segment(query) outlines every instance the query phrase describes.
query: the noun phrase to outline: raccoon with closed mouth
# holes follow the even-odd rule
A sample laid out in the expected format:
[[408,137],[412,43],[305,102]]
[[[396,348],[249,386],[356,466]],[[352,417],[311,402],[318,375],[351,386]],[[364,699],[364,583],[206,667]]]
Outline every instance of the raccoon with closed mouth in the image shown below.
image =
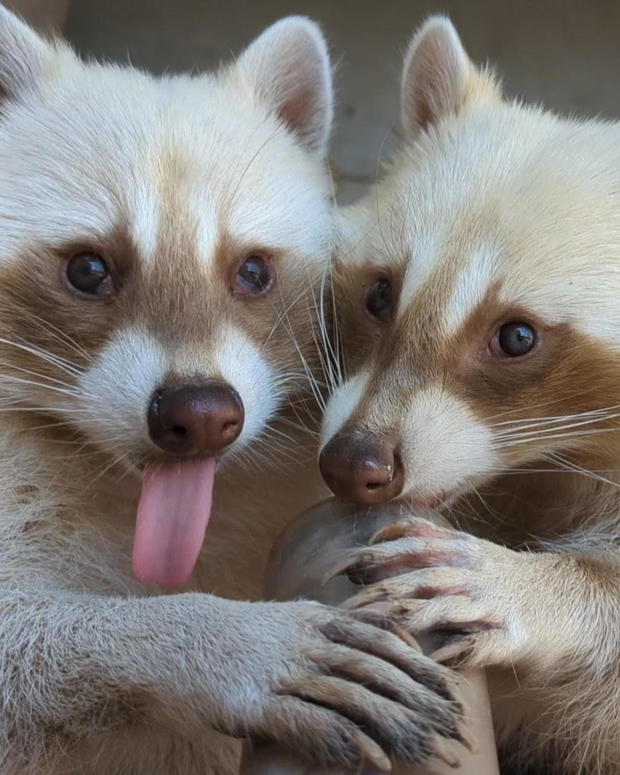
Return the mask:
[[[325,479],[336,494],[363,504],[376,504],[402,497],[404,518],[350,558],[344,572],[366,585],[349,605],[355,611],[380,602],[413,633],[430,632],[442,637],[435,658],[488,669],[503,772],[616,773],[620,770],[620,427],[620,125],[598,120],[563,119],[541,109],[504,100],[492,74],[471,64],[450,21],[436,16],[424,25],[409,45],[402,81],[402,123],[405,139],[382,179],[361,203],[343,212],[335,280],[341,347],[347,376],[330,399],[324,418],[320,462]],[[416,507],[439,508],[459,530],[441,529],[414,517]]]
[[458,710],[450,698],[446,669],[425,660],[391,631],[385,617],[349,614],[308,602],[246,602],[259,596],[267,551],[286,520],[323,491],[306,460],[287,467],[270,459],[255,468],[265,439],[310,449],[289,415],[308,392],[318,365],[316,306],[332,247],[332,195],[324,160],[333,106],[328,49],[316,24],[294,16],[269,27],[234,63],[211,75],[154,77],[130,68],[82,62],[63,42],[46,42],[0,5],[0,467],[0,774],[229,773],[236,771],[239,745],[228,735],[272,739],[322,763],[354,766],[362,757],[386,765],[386,754],[420,761],[430,754],[439,734],[457,734]]

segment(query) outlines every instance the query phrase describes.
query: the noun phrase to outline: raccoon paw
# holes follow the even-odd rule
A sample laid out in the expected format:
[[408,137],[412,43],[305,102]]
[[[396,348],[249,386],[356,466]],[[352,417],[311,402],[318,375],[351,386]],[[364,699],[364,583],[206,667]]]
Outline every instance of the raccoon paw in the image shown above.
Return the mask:
[[355,550],[338,569],[338,573],[348,575],[354,582],[367,585],[344,605],[352,610],[378,604],[407,631],[415,635],[428,637],[435,646],[434,656],[438,661],[479,666],[510,663],[516,654],[521,629],[515,603],[515,584],[524,555],[461,532],[437,526],[422,519],[390,526],[374,536],[371,545]]

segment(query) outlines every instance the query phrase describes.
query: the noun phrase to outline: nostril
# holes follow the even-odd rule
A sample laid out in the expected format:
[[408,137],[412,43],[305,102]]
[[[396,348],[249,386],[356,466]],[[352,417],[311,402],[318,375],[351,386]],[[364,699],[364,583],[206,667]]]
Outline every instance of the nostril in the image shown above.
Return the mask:
[[377,460],[372,459],[368,459],[364,461],[362,469],[360,473],[363,484],[368,491],[375,491],[390,484],[394,475],[394,465],[387,463],[382,463]]
[[162,396],[163,391],[160,389],[154,393],[149,409],[149,411],[155,414],[159,414]]
[[200,383],[183,385],[177,388],[164,388],[155,392],[149,408],[147,419],[151,438],[162,450],[176,455],[189,456],[201,454],[213,455],[233,443],[240,433],[243,426],[244,416],[243,404],[237,393],[228,384],[213,380],[207,380]]
[[404,483],[403,469],[398,447],[400,439],[390,435],[378,436],[356,432],[337,434],[324,448],[319,458],[320,469],[327,484],[336,495],[361,503],[371,505],[387,501],[399,495]]

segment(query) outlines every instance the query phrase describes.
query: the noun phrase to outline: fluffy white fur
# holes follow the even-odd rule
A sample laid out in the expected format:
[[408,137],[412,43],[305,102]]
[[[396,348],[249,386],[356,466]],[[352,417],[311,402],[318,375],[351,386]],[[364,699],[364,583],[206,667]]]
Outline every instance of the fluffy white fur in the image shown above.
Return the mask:
[[[91,367],[78,377],[75,391],[67,395],[51,395],[56,405],[65,403],[69,413],[77,413],[79,425],[91,438],[121,454],[149,444],[148,429],[142,418],[157,385],[162,385],[169,370],[179,374],[217,374],[235,389],[241,399],[245,413],[244,425],[234,447],[235,454],[257,438],[276,414],[287,397],[287,390],[279,387],[278,373],[263,356],[259,348],[240,330],[223,325],[208,351],[197,351],[191,347],[181,347],[171,355],[152,334],[131,329],[119,331],[108,343]],[[102,423],[102,403],[112,419]]]

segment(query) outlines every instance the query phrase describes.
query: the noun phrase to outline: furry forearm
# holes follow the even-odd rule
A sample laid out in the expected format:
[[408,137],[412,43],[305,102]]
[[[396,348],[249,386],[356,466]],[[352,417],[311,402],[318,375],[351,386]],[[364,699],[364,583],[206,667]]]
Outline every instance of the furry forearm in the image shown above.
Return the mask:
[[205,595],[190,594],[146,599],[120,599],[62,594],[53,595],[6,593],[0,598],[2,617],[0,621],[0,728],[6,741],[18,733],[22,737],[45,728],[74,737],[96,733],[145,715],[165,717],[169,724],[197,725],[215,723],[213,708],[221,709],[227,706],[236,689],[242,693],[240,664],[235,664],[235,642],[231,643],[231,631],[243,638],[242,611],[250,604],[236,603]]
[[606,556],[543,553],[527,555],[525,565],[527,569],[520,582],[519,596],[525,610],[529,598],[529,612],[524,611],[524,616],[532,632],[528,642],[528,656],[533,657],[534,664],[561,673],[568,664],[573,671],[577,666],[580,670],[599,669],[617,663],[620,650],[620,633],[618,629],[620,618],[620,557],[610,553]]
[[[5,591],[0,601],[0,774],[11,772],[5,757],[41,761],[50,743],[75,743],[101,734],[155,724],[188,740],[201,739],[206,728],[292,746],[312,761],[354,769],[363,758],[385,760],[387,756],[418,762],[426,760],[433,749],[433,736],[460,738],[459,707],[452,699],[447,670],[423,656],[388,629],[389,621],[376,611],[357,616],[313,602],[251,603],[224,599],[202,594],[186,594],[134,599]],[[344,711],[353,702],[360,719],[359,727]]]

